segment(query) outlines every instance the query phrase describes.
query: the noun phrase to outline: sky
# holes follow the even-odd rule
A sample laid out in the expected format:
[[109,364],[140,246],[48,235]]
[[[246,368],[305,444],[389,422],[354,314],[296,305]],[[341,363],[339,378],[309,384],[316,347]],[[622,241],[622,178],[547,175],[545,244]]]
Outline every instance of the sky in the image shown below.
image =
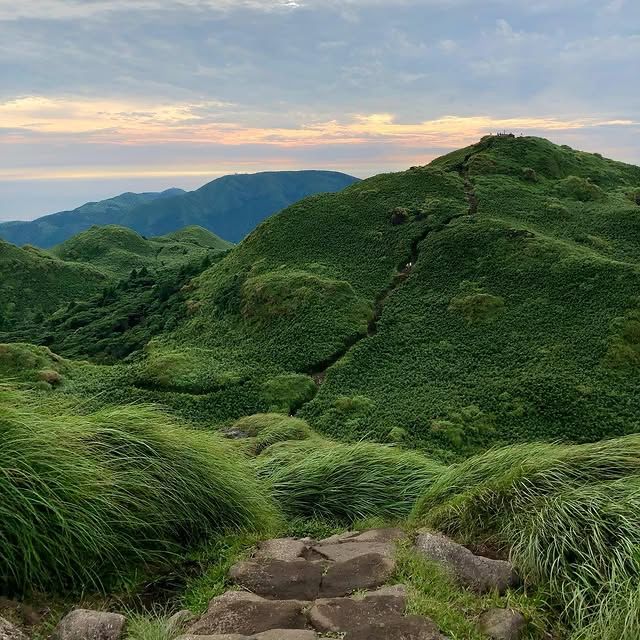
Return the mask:
[[309,168],[338,170],[362,177],[424,163],[448,151],[471,143],[487,133],[503,130],[547,137],[556,142],[640,165],[640,2],[636,0],[26,0],[0,0],[0,220],[27,219],[129,191],[160,190],[174,186],[191,189],[227,173]]

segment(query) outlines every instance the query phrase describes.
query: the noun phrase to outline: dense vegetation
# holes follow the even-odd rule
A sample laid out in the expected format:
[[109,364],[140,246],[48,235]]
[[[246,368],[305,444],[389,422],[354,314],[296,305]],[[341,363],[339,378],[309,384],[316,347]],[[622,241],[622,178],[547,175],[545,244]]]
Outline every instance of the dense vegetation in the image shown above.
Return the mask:
[[152,408],[125,406],[86,414],[76,407],[0,387],[0,429],[2,436],[0,457],[0,535],[3,551],[0,557],[0,593],[16,590],[20,593],[40,588],[109,587],[108,581],[140,566],[167,560],[167,556],[179,552],[185,543],[193,544],[225,529],[259,530],[275,523],[276,512],[245,460],[217,435],[188,429]]
[[[116,288],[119,279],[139,270],[145,275],[156,274],[161,281],[165,281],[164,271],[173,272],[183,267],[193,276],[193,264],[209,264],[216,255],[232,246],[201,227],[189,227],[167,236],[147,239],[125,227],[107,226],[91,228],[47,252],[33,247],[20,248],[0,241],[0,332],[18,331],[19,339],[40,340],[43,332],[41,325],[53,312],[67,304],[74,306],[77,301],[85,301],[95,294]],[[90,344],[86,344],[87,352],[91,353]]]
[[[341,439],[401,440],[448,460],[499,443],[555,438],[584,442],[637,430],[637,412],[632,401],[640,372],[638,230],[638,207],[633,196],[640,181],[640,169],[531,138],[493,136],[473,146],[404,173],[376,176],[336,194],[310,197],[265,222],[236,249],[193,281],[192,313],[178,329],[149,343],[146,361],[137,365],[134,385],[127,386],[127,376],[120,376],[122,394],[138,399],[162,400],[191,418],[224,425],[248,413],[270,411],[262,390],[274,380],[305,375],[319,387],[313,400],[298,409],[316,430]],[[301,402],[279,403],[295,412]],[[162,385],[157,380],[158,365],[163,369]]]
[[[370,178],[340,192],[309,197],[266,221],[231,251],[201,228],[149,240],[119,227],[91,230],[48,252],[6,247],[12,318],[24,317],[0,346],[0,410],[0,470],[0,538],[10,551],[0,572],[7,577],[0,589],[112,583],[127,565],[150,570],[177,550],[207,538],[219,561],[201,592],[185,596],[200,607],[224,585],[225,569],[247,531],[286,521],[281,533],[316,534],[353,525],[358,519],[410,520],[511,557],[526,580],[526,590],[509,597],[563,619],[575,640],[635,640],[638,636],[640,421],[637,400],[640,366],[640,169],[533,138],[494,135],[421,168]],[[444,626],[465,637],[467,617],[446,614],[445,599],[474,611],[479,607],[407,552],[400,562],[400,576],[421,591],[410,606],[446,620]],[[29,261],[58,268],[71,294],[52,277],[50,298],[29,286],[18,266]]]
[[267,217],[305,197],[316,193],[339,191],[357,180],[350,175],[329,171],[285,171],[254,174],[236,174],[217,179],[192,192],[185,192],[179,189],[170,189],[161,193],[127,194],[96,203],[89,203],[77,209],[45,216],[31,222],[10,222],[0,224],[0,238],[19,245],[29,244],[45,248],[50,248],[95,225],[119,225],[133,229],[146,236],[163,235],[187,226],[199,225],[232,242],[238,242]]
[[426,523],[470,542],[485,541],[508,548],[516,564],[531,583],[546,585],[553,597],[563,603],[565,615],[575,630],[575,637],[605,640],[630,640],[640,635],[638,600],[640,531],[637,526],[640,519],[640,436],[633,436],[586,445],[523,444],[487,452],[442,472],[416,505],[414,517],[421,523]]

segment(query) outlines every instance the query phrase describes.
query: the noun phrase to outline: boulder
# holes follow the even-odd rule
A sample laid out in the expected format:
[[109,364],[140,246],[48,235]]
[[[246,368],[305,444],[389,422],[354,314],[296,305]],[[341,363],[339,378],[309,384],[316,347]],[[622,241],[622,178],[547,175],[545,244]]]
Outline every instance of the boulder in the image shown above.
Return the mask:
[[416,550],[430,560],[442,565],[456,580],[460,584],[480,594],[495,590],[502,595],[510,587],[516,586],[519,581],[513,566],[510,562],[499,560],[494,560],[481,556],[477,556],[465,547],[442,535],[426,531],[421,531],[418,536],[416,542]]
[[182,632],[194,621],[195,617],[191,611],[184,609],[186,610],[180,610],[169,617],[166,624],[168,632],[173,636]]
[[519,612],[512,609],[493,608],[484,612],[479,618],[478,625],[480,631],[494,640],[519,640],[522,636],[526,627],[526,621],[523,615]]
[[369,624],[349,632],[344,636],[344,640],[445,640],[435,624],[430,619],[418,616],[408,616],[406,617],[398,617],[393,620]]
[[380,554],[371,553],[329,565],[322,579],[320,591],[320,596],[324,598],[334,598],[348,595],[356,591],[374,589],[383,585],[392,577],[396,567],[395,561]]
[[311,625],[320,632],[329,633],[342,633],[352,631],[369,624],[394,620],[404,612],[407,600],[405,588],[401,586],[384,588],[377,591],[367,593],[362,597],[322,599],[316,600],[308,614]]
[[208,609],[198,621],[187,629],[186,636],[199,636],[217,634],[230,634],[251,635],[274,629],[304,629],[306,625],[306,617],[303,612],[306,602],[294,600],[268,600],[252,593],[231,591],[213,599],[209,604]]
[[263,597],[280,600],[292,599],[309,600],[315,599],[318,595],[323,572],[323,563],[311,562],[301,559],[291,561],[273,560],[266,559],[243,562],[238,563],[232,567],[229,574],[235,583]]
[[126,620],[122,614],[82,609],[76,609],[65,616],[54,630],[53,637],[59,640],[118,640],[123,636]]
[[0,617],[0,640],[27,640],[27,636],[19,629],[8,621],[2,617]]
[[291,538],[283,538],[279,539],[274,539],[265,541],[259,544],[258,549],[254,555],[254,559],[270,559],[284,561],[290,561],[303,558],[308,548],[305,542]]

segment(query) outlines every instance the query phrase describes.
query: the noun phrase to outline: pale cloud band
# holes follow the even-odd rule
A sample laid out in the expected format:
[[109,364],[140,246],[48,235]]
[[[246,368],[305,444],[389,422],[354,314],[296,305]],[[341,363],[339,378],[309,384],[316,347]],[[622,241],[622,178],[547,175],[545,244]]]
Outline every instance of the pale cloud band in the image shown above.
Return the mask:
[[[499,130],[550,137],[554,141],[636,163],[640,162],[640,93],[637,80],[640,51],[640,3],[625,0],[333,0],[0,0],[0,147],[0,218],[45,213],[28,204],[32,193],[39,191],[39,208],[55,179],[83,199],[90,183],[122,178],[125,189],[140,190],[144,178],[162,186],[184,185],[175,178],[204,179],[228,172],[302,168],[332,168],[363,176],[425,163],[435,156]],[[74,181],[84,181],[86,189],[74,191]],[[19,185],[8,193],[7,184]],[[30,183],[42,179],[38,189]]]

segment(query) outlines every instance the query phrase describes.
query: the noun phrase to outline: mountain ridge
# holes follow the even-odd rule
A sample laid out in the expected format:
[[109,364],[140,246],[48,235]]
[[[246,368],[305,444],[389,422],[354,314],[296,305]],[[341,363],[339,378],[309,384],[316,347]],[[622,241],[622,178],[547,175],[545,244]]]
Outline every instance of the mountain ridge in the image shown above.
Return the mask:
[[91,226],[114,224],[128,227],[146,236],[164,235],[190,225],[198,225],[231,242],[239,241],[266,217],[302,198],[317,192],[341,190],[359,179],[339,172],[306,170],[299,171],[263,172],[252,174],[234,174],[215,179],[196,190],[189,192],[173,188],[162,192],[137,194],[128,192],[107,200],[85,204],[73,210],[46,215],[31,221],[13,221],[0,223],[0,237],[16,245],[29,244],[43,248],[50,248],[87,229]]

